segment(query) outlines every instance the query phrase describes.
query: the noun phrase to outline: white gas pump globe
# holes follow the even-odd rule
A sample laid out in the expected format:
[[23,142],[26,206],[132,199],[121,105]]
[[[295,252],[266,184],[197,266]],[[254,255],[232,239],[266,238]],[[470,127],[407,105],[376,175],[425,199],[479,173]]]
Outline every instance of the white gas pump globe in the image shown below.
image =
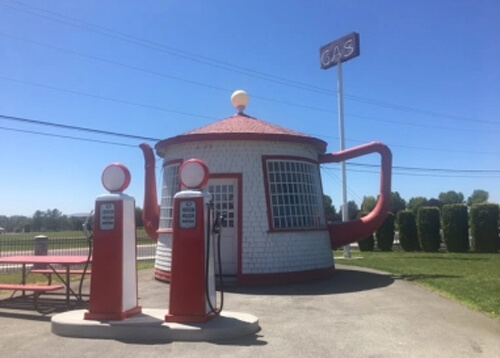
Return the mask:
[[123,192],[129,185],[131,181],[131,176],[130,172],[126,166],[120,163],[112,163],[105,168],[102,174],[101,180],[103,185],[105,189],[111,192]]
[[179,170],[179,176],[181,184],[185,187],[189,189],[201,189],[207,184],[209,177],[209,171],[207,166],[202,160],[198,159],[189,159],[182,164]]

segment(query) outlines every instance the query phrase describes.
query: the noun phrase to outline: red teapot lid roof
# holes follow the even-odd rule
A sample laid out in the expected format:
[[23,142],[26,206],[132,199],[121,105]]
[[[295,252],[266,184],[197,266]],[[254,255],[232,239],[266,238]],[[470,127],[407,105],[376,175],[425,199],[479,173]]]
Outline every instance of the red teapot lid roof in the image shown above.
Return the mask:
[[163,140],[157,143],[155,147],[159,155],[166,150],[168,146],[176,144],[205,141],[226,140],[274,141],[301,143],[309,144],[314,146],[322,153],[326,152],[327,143],[319,139],[288,129],[269,123],[247,115],[243,113],[239,113],[228,118],[213,123],[201,128],[190,131],[180,135]]

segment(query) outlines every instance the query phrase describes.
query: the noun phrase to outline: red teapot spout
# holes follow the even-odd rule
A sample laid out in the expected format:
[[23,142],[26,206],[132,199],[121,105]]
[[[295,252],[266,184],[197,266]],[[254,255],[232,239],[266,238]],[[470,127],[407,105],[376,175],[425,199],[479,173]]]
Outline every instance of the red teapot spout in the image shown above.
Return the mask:
[[328,227],[332,248],[335,249],[348,244],[356,242],[368,236],[377,230],[385,219],[390,209],[391,201],[391,182],[392,160],[392,154],[390,150],[386,145],[376,142],[367,144],[339,152],[325,155],[321,157],[320,162],[325,163],[340,162],[364,155],[378,152],[381,156],[381,166],[380,195],[377,203],[374,209],[367,215],[360,219],[339,223],[329,224]]
[[139,146],[143,151],[145,162],[145,192],[143,210],[143,222],[145,230],[149,237],[156,241],[158,239],[159,217],[159,208],[157,196],[155,168],[155,157],[152,149],[148,143],[144,143]]

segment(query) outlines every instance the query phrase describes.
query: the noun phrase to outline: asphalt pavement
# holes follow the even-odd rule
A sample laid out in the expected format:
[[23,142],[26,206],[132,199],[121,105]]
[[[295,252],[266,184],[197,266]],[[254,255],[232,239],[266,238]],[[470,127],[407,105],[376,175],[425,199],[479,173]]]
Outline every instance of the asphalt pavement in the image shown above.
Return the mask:
[[[490,357],[500,357],[500,321],[488,317],[403,280],[395,279],[387,274],[370,270],[337,265],[336,274],[330,278],[312,282],[272,286],[246,287],[230,287],[225,294],[224,308],[230,311],[248,313],[258,317],[261,329],[258,333],[237,339],[215,342],[177,342],[163,343],[71,338],[60,337],[51,333],[50,315],[43,316],[35,311],[0,307],[0,352],[7,357],[131,357],[310,357]],[[139,274],[139,286],[140,306],[147,308],[168,309],[168,285],[154,280],[152,270],[142,270]]]

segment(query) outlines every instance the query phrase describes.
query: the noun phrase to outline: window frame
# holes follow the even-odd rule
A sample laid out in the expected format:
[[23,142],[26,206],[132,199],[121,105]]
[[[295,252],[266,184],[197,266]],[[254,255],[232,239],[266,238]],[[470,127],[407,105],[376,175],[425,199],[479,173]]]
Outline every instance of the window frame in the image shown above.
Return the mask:
[[[173,205],[174,195],[181,189],[181,185],[179,177],[179,169],[184,160],[180,159],[177,159],[168,161],[163,164],[162,177],[161,195],[160,210],[160,228],[159,232],[172,232],[173,228]],[[165,181],[167,180],[166,176],[167,168],[177,166],[177,188],[170,188]],[[169,217],[168,214],[163,214],[166,209],[166,211],[170,210],[171,214]],[[169,192],[165,194],[165,188],[168,187]],[[167,205],[170,203],[170,206]]]
[[[319,162],[308,158],[293,156],[283,156],[267,155],[262,157],[262,163],[266,200],[268,223],[268,232],[273,233],[311,231],[322,231],[327,229],[327,226],[323,203],[323,193]],[[297,198],[297,194],[293,197],[287,196],[281,196],[283,200],[281,204],[272,201],[279,200],[279,196],[275,194],[271,193],[271,185],[283,185],[281,180],[272,182],[270,174],[279,174],[268,171],[268,162],[281,162],[284,169],[284,173],[279,172],[280,176],[286,175],[285,183],[288,183],[288,190],[292,184],[292,190],[296,192],[300,185],[302,188],[298,198],[300,203],[304,203],[309,200],[311,196],[315,196],[317,201],[316,205],[306,204],[298,207],[294,202]],[[291,171],[292,167],[296,167],[302,163],[315,167],[313,182],[308,184],[303,176],[303,172]],[[277,214],[280,216],[285,216],[287,223],[285,227],[275,227],[275,218],[274,211],[282,209],[276,206],[281,205],[284,215]],[[301,224],[293,224],[294,222],[298,223],[299,219],[315,220],[319,219],[318,223],[311,226],[306,226]],[[291,220],[292,224],[297,226],[288,226],[288,220]],[[297,213],[304,213],[300,219]],[[313,185],[312,190],[317,193],[311,193],[311,184]],[[314,210],[309,214],[305,214],[309,210]],[[318,210],[317,214],[313,213],[316,208]],[[287,210],[286,205],[291,210]]]

